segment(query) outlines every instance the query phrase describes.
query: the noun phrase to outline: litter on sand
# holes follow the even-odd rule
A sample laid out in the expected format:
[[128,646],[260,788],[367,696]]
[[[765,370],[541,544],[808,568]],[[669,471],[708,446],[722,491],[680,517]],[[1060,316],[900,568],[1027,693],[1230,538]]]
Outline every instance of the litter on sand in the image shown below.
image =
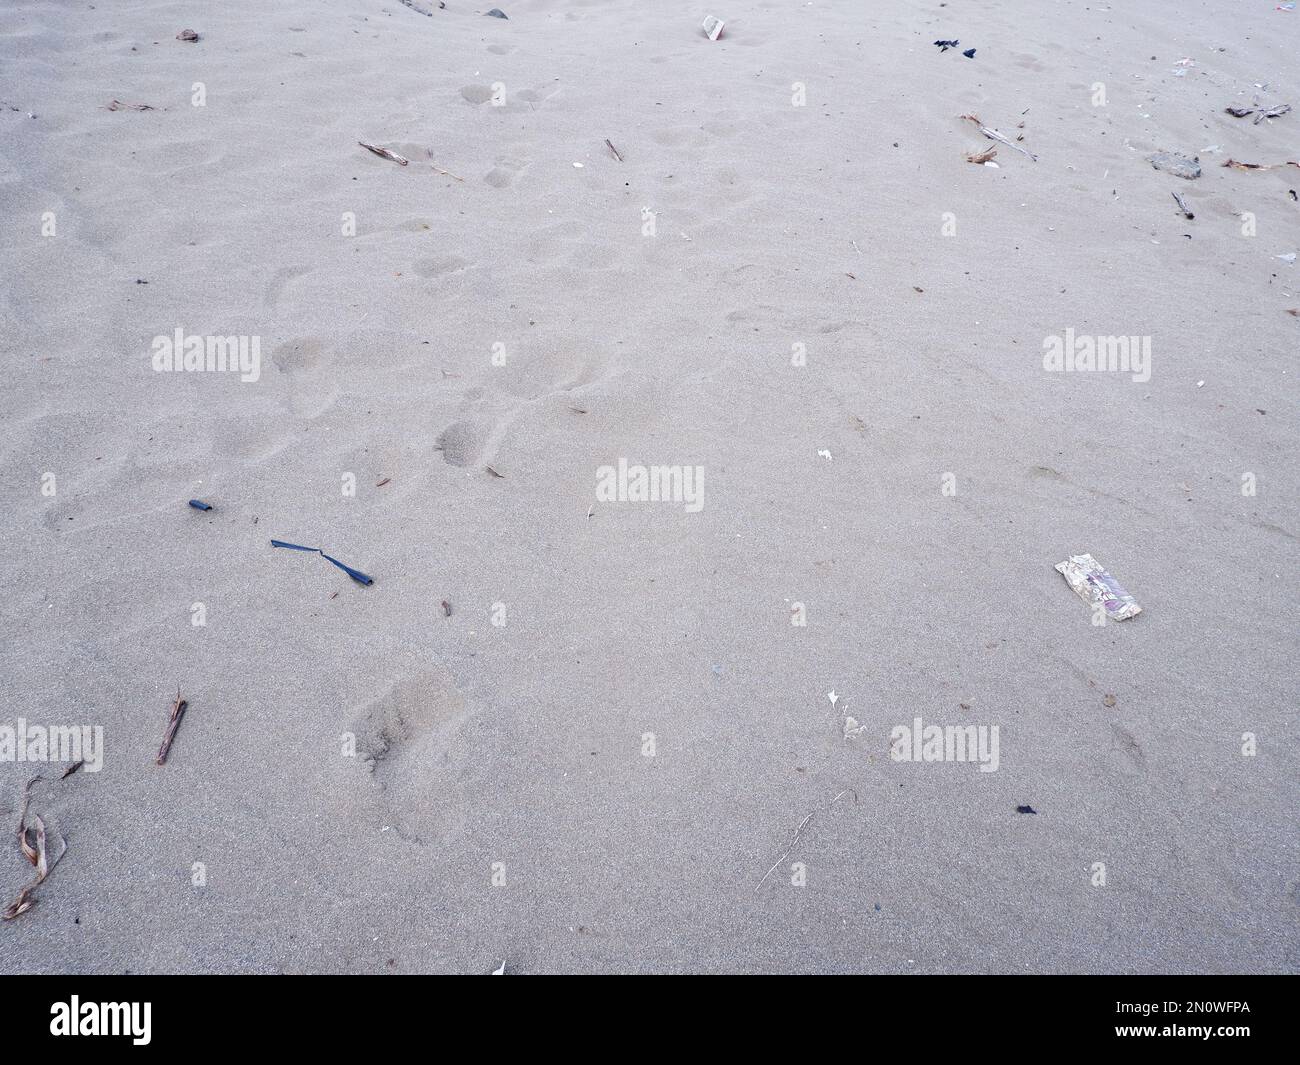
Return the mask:
[[187,42],[196,42],[200,40],[199,34],[195,31],[191,29],[182,29],[176,36],[176,40]]
[[1184,156],[1177,153],[1163,152],[1158,152],[1146,157],[1154,169],[1165,171],[1187,180],[1193,180],[1201,177],[1201,167],[1197,158]]
[[1286,161],[1276,164],[1258,164],[1242,162],[1231,158],[1222,164],[1222,166],[1242,170],[1268,170],[1288,166],[1300,167],[1300,162],[1294,161]]
[[935,46],[939,47],[941,52],[945,52],[951,48],[955,48],[959,45],[959,41],[955,39],[949,40],[944,40],[940,39],[933,42]]
[[61,839],[63,846],[59,854],[53,861],[49,860],[47,845],[47,831],[42,818],[38,815],[33,816],[33,827],[27,827],[27,813],[29,808],[32,786],[41,780],[40,775],[30,779],[24,789],[17,832],[20,849],[24,857],[36,870],[36,877],[31,883],[21,889],[15,900],[6,907],[0,915],[3,920],[9,921],[32,909],[36,902],[34,890],[47,879],[50,873],[66,853],[68,844]]
[[790,845],[782,855],[776,860],[756,886],[754,891],[758,891],[772,874],[790,854],[795,849],[804,830],[818,812],[829,809],[837,802],[846,795],[852,795],[855,804],[858,800],[857,792],[852,789],[845,789],[838,794],[824,806],[814,810],[808,814],[799,825],[795,832]]
[[106,108],[111,111],[127,110],[140,111],[148,111],[157,110],[154,106],[142,103],[129,103],[121,101],[117,99],[112,99]]
[[213,506],[201,500],[195,499],[188,500],[188,505],[192,508],[202,511],[209,511],[213,509]]
[[1016,808],[1016,812],[1022,814],[1037,814],[1037,811],[1031,805],[1018,805]]
[[182,697],[178,686],[177,696],[169,713],[168,721],[156,760],[156,765],[161,766],[165,763],[180,723],[188,704]]
[[986,138],[996,141],[1027,156],[1033,161],[1037,162],[1037,156],[1018,144],[995,129],[985,126],[975,114],[963,114],[961,118],[972,122]]
[[508,20],[508,16],[498,8],[494,8],[485,13],[485,17],[492,17],[505,20]]
[[1249,107],[1238,107],[1230,106],[1225,108],[1226,112],[1234,117],[1240,118],[1255,114],[1254,124],[1258,124],[1264,120],[1276,118],[1288,113],[1293,109],[1291,104],[1282,104],[1269,108]]
[[1181,194],[1173,191],[1172,195],[1184,216],[1189,220],[1195,219],[1195,215],[1188,207]]
[[976,52],[976,48],[970,48],[962,52],[963,56],[969,59],[974,59]]
[[990,148],[980,152],[967,152],[964,156],[966,160],[971,163],[985,165],[989,164],[997,155],[997,148]]
[[367,586],[373,583],[373,579],[364,573],[351,567],[328,555],[322,549],[299,545],[272,539],[271,546],[319,554],[332,564],[347,573],[354,581]]
[[358,141],[359,145],[377,155],[395,162],[403,166],[407,166],[409,161],[405,158],[383,147],[365,142]]
[[712,41],[717,41],[722,34],[725,26],[725,22],[711,15],[707,15],[702,24],[702,28],[705,35]]
[[615,159],[620,162],[624,161],[622,155],[609,139],[605,139],[605,143]]
[[1103,607],[1111,620],[1119,621],[1133,617],[1141,612],[1141,608],[1136,601],[1111,574],[1107,571],[1089,554],[1071,556],[1054,567],[1066,580],[1078,596],[1090,605]]

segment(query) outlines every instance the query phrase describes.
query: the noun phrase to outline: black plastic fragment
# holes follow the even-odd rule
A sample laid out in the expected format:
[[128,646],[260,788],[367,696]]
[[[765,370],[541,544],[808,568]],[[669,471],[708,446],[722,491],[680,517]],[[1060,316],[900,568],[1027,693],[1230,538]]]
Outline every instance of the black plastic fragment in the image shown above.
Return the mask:
[[305,546],[272,539],[270,544],[274,547],[291,549],[319,554],[333,565],[347,573],[351,578],[364,586],[368,586],[373,583],[373,579],[364,573],[339,561],[318,548]]
[[214,509],[212,505],[197,499],[192,499],[187,502],[189,506],[195,509],[203,511],[208,511]]
[[976,48],[971,48],[962,52],[965,57],[972,59],[975,57],[976,52]]
[[955,39],[951,40],[941,40],[943,39],[934,41],[934,45],[940,48],[941,52],[945,52],[950,48],[955,48],[959,43],[959,41]]
[[1037,811],[1032,806],[1026,805],[1018,805],[1016,808],[1017,813],[1024,814],[1037,814]]

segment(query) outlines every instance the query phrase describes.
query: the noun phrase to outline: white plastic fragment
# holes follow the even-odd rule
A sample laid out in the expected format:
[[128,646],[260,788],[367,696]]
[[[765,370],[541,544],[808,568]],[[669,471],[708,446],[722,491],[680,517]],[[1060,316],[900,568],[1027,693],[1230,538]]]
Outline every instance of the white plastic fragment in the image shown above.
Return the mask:
[[705,17],[702,26],[704,32],[711,41],[716,41],[722,34],[725,24],[723,21],[711,15]]
[[1088,553],[1071,557],[1053,567],[1063,575],[1076,594],[1090,605],[1103,607],[1109,620],[1119,621],[1133,617],[1141,612],[1141,608],[1136,601],[1111,574],[1107,571]]
[[834,461],[830,451],[825,449],[819,449],[817,453],[819,457],[822,457],[829,461]]

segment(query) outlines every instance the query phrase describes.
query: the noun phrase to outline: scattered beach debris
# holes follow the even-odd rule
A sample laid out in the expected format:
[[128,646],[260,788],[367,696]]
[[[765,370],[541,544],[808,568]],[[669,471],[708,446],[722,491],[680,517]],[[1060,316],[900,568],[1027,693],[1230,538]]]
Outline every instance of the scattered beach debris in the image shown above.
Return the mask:
[[444,616],[448,618],[452,616],[452,608],[450,603],[446,600],[442,600],[441,605],[444,611]]
[[409,160],[383,147],[365,142],[358,141],[359,145],[373,153],[379,156],[396,162],[400,165],[404,166],[408,165]]
[[1108,693],[1103,696],[1103,705],[1108,708],[1111,708],[1115,706],[1117,701],[1116,696]]
[[1020,814],[1037,814],[1037,811],[1031,805],[1018,805],[1016,808],[1016,812]]
[[974,59],[976,52],[976,48],[970,48],[962,52],[963,56],[969,59]]
[[772,874],[790,854],[795,848],[804,830],[818,812],[826,811],[846,795],[852,795],[854,803],[858,803],[858,796],[856,791],[852,789],[844,789],[827,804],[810,812],[801,822],[795,832],[790,845],[771,867],[756,886],[754,891],[758,891]]
[[492,17],[505,20],[508,20],[508,16],[498,8],[493,8],[484,14],[487,17]]
[[[399,0],[399,3],[411,10],[426,17],[433,17],[433,10],[426,9],[423,5],[415,3],[415,0]],[[438,6],[442,7],[445,5],[441,4]]]
[[84,766],[84,759],[79,759],[71,764],[63,773],[59,779],[65,779],[74,774]]
[[319,548],[309,547],[272,539],[271,546],[281,548],[292,549],[312,553],[318,553],[333,565],[347,573],[354,581],[367,586],[373,583],[373,579],[360,571],[348,566],[327,554]]
[[1124,587],[1089,554],[1071,556],[1054,567],[1066,580],[1078,596],[1091,605],[1102,606],[1111,620],[1118,621],[1133,617],[1141,612],[1141,608]]
[[1292,110],[1292,104],[1280,104],[1269,108],[1255,107],[1236,107],[1232,106],[1226,107],[1225,111],[1234,117],[1241,118],[1256,114],[1254,124],[1258,124],[1266,119],[1271,119],[1283,116]]
[[944,40],[940,39],[933,42],[935,46],[939,47],[941,52],[945,52],[951,48],[955,48],[959,45],[959,41],[955,39],[949,40]]
[[1193,180],[1201,177],[1201,169],[1198,157],[1188,157],[1177,153],[1165,152],[1158,152],[1146,157],[1154,169],[1169,172],[1175,176],[1189,180]]
[[1190,210],[1181,194],[1173,191],[1172,195],[1184,216],[1189,220],[1195,219],[1194,213]]
[[376,487],[382,487],[392,482],[390,477],[386,477],[376,483]]
[[506,975],[506,959],[503,959],[500,967],[493,971],[492,975]]
[[192,508],[202,511],[209,511],[215,508],[212,505],[198,499],[192,499],[188,501],[188,505]]
[[610,151],[615,159],[620,162],[624,161],[623,156],[607,137],[604,143]]
[[844,719],[843,732],[843,737],[846,741],[856,736],[859,736],[865,733],[867,728],[865,724],[860,725],[856,719],[850,715],[846,715]]
[[990,148],[980,152],[967,152],[964,156],[967,161],[974,164],[987,165],[997,156],[997,148]]
[[1027,156],[1033,161],[1037,162],[1037,156],[994,129],[984,125],[977,115],[971,114],[962,114],[961,118],[972,122],[986,138],[996,141]]
[[111,111],[127,110],[138,111],[148,111],[157,110],[154,106],[143,103],[128,103],[114,98],[105,108]]
[[817,455],[824,458],[828,461],[833,461],[832,453],[826,449],[818,449]]
[[34,827],[30,828],[26,824],[32,786],[42,780],[39,775],[29,780],[24,789],[17,832],[20,849],[24,857],[36,870],[36,877],[31,883],[22,888],[14,901],[8,905],[0,915],[4,921],[9,921],[32,909],[36,902],[34,890],[47,879],[50,873],[67,851],[67,843],[60,837],[63,846],[58,856],[51,863],[47,849],[47,832],[43,819],[38,815],[32,815]]
[[496,478],[503,478],[506,476],[499,472],[492,466],[489,465],[484,467],[487,472]]
[[1294,161],[1285,161],[1281,163],[1273,164],[1258,164],[1242,162],[1230,158],[1222,164],[1222,166],[1241,170],[1269,170],[1289,166],[1300,167],[1300,162]]
[[1294,264],[1297,259],[1297,253],[1295,252],[1275,255],[1274,258],[1281,260],[1290,264]]
[[180,31],[176,36],[176,40],[187,42],[196,42],[200,40],[200,36],[196,31],[187,28]]
[[187,701],[182,698],[180,689],[178,685],[177,695],[169,714],[168,722],[156,760],[156,765],[161,766],[165,764],[181,720],[188,705]]
[[826,695],[834,708],[838,701],[838,694],[833,690]]
[[721,37],[726,23],[712,15],[707,15],[703,21],[702,28],[705,35],[712,41],[716,41]]

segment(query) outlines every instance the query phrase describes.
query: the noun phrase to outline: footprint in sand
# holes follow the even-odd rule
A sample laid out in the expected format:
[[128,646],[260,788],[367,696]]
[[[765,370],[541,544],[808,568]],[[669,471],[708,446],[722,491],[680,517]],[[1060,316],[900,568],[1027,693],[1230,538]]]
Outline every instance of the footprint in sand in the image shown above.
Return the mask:
[[419,260],[414,263],[412,269],[418,275],[425,278],[435,278],[462,271],[468,264],[466,260],[458,256],[445,256],[441,257]]
[[363,707],[351,730],[356,737],[356,750],[380,795],[384,820],[397,826],[400,835],[418,839],[426,835],[443,836],[462,823],[459,781],[464,771],[464,757],[457,739],[475,711],[447,678],[429,673],[398,682],[372,702]]
[[498,159],[496,164],[492,170],[484,176],[484,181],[493,187],[500,188],[509,187],[525,168],[527,164],[506,160]]
[[489,435],[489,428],[482,423],[470,420],[465,420],[454,423],[446,428],[438,438],[436,446],[441,451],[444,461],[453,466],[466,467],[475,464],[484,447]]
[[492,99],[493,93],[491,86],[479,85],[470,85],[461,88],[460,93],[466,101],[474,105],[482,105]]

